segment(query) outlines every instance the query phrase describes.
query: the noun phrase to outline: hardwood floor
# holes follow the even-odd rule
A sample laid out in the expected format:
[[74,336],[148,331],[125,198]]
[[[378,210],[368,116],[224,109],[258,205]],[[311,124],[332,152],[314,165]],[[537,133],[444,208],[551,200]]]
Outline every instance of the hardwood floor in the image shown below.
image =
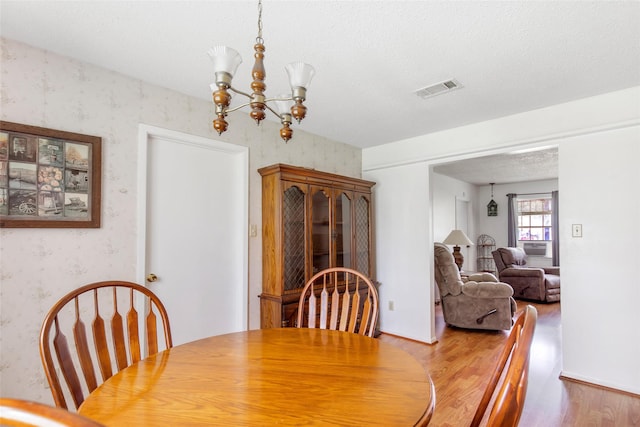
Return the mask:
[[[538,311],[538,320],[532,346],[528,389],[520,427],[584,426],[621,427],[640,426],[640,397],[613,391],[590,385],[559,379],[561,367],[561,351],[560,304],[540,304],[518,301],[519,308],[527,304],[533,305]],[[410,353],[423,364],[433,379],[436,390],[436,409],[430,425],[445,427],[468,426],[472,418],[508,332],[470,331],[445,326],[439,305],[436,309],[436,334],[439,341],[435,344],[429,345],[382,333],[379,339],[396,345]]]

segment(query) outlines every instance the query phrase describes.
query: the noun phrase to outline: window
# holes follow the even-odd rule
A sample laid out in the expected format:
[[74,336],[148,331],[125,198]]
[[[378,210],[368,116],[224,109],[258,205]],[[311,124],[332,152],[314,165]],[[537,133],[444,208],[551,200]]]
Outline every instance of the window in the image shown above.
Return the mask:
[[551,198],[541,198],[537,199],[517,199],[518,223],[518,240],[523,241],[552,241],[552,202]]

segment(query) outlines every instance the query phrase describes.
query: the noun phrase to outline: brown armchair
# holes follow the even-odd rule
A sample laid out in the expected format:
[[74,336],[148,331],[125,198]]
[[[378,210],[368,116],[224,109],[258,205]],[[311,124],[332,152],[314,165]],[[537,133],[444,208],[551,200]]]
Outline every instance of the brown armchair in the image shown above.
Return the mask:
[[471,274],[467,282],[463,282],[453,256],[448,247],[441,243],[434,243],[435,278],[441,297],[443,316],[446,324],[462,328],[494,330],[507,330],[512,327],[514,314],[516,310],[516,301],[512,298],[513,289],[505,283],[500,283],[491,273]]
[[492,252],[498,273],[500,281],[507,283],[513,287],[515,298],[545,302],[556,302],[560,300],[560,267],[548,267],[542,268],[526,267],[527,260],[527,256],[522,248],[510,247],[505,248],[500,248]]

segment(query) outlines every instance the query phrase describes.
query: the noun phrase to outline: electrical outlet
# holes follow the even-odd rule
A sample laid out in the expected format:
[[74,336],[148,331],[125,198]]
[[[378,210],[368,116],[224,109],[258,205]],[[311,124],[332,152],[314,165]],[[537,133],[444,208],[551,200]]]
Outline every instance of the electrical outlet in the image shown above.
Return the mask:
[[388,303],[388,307],[389,311],[394,311],[394,301],[389,301]]
[[250,227],[250,237],[257,237],[257,225],[253,224],[251,224]]
[[572,237],[582,237],[582,224],[572,224]]

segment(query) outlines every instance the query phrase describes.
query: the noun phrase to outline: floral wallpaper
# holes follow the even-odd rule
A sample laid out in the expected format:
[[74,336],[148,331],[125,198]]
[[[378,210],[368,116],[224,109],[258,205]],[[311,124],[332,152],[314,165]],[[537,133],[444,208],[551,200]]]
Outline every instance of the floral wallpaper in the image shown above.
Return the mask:
[[[2,120],[103,137],[102,224],[100,229],[0,229],[0,395],[52,403],[38,352],[38,337],[41,323],[50,307],[67,292],[86,283],[110,279],[134,280],[136,273],[137,181],[137,126],[141,123],[247,146],[250,154],[249,222],[261,226],[261,179],[256,169],[274,163],[287,163],[357,177],[361,175],[361,149],[296,130],[294,137],[287,145],[279,139],[277,123],[267,122],[257,127],[249,117],[240,113],[230,118],[230,129],[220,138],[211,128],[214,107],[210,103],[85,63],[0,37],[1,70],[0,79],[0,116]],[[259,328],[258,294],[261,288],[261,238],[249,238],[250,328]]]

